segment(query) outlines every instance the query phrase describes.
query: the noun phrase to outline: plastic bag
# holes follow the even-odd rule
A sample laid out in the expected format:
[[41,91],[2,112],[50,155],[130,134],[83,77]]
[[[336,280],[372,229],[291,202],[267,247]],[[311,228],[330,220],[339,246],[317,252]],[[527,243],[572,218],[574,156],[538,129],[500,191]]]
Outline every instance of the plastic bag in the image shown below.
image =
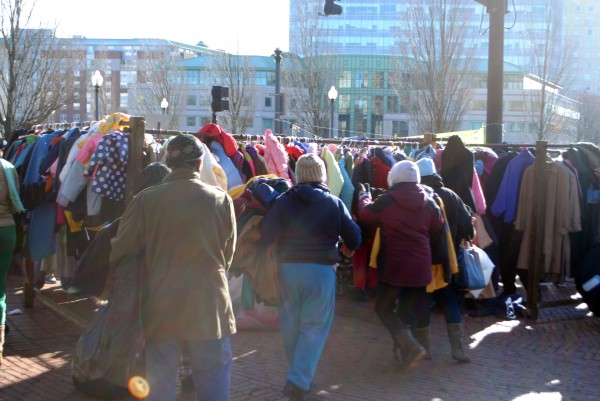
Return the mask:
[[455,284],[459,289],[474,290],[482,290],[486,285],[485,279],[482,268],[479,253],[475,250],[476,246],[469,244],[469,246],[460,248],[457,256],[459,271],[453,278]]
[[470,292],[474,298],[478,298],[481,293],[489,283],[495,266],[494,264],[486,252],[482,249],[476,246],[473,246],[473,250],[478,253],[480,263],[483,273],[485,284],[484,288],[480,289],[472,290]]
[[143,354],[144,340],[141,319],[141,296],[139,292],[141,277],[137,258],[133,258],[117,266],[110,298],[108,304],[100,308],[88,326],[80,336],[76,344],[72,360],[72,376],[75,387],[82,392],[97,398],[106,399],[114,399],[119,398],[128,393],[127,385],[130,378],[136,375],[143,375]]

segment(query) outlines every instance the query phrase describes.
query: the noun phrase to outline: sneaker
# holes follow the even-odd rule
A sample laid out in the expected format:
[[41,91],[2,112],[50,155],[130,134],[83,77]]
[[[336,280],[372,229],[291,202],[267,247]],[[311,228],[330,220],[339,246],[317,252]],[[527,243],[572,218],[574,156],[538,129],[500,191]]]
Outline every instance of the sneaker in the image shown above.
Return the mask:
[[72,286],[65,290],[65,291],[67,294],[74,295],[80,293],[81,291],[77,288],[73,286]]
[[49,284],[55,284],[59,281],[58,280],[53,274],[49,276],[48,275],[45,279],[45,282]]

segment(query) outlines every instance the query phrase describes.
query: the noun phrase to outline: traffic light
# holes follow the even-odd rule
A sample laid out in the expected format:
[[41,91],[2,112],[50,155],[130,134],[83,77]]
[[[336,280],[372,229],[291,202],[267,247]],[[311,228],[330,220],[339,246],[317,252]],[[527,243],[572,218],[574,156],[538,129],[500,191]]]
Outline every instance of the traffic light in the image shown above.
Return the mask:
[[229,110],[229,100],[228,100],[229,88],[220,86],[213,86],[211,90],[212,101],[211,104],[211,108],[214,113],[222,111]]
[[337,2],[342,0],[325,0],[324,8],[323,8],[325,16],[334,15],[341,15],[342,13],[342,7],[338,4],[336,4]]

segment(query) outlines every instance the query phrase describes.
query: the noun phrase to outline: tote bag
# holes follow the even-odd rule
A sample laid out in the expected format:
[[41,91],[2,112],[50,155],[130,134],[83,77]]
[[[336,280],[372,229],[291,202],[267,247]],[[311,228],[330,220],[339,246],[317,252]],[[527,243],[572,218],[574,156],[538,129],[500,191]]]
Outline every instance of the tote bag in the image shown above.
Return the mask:
[[469,243],[468,245],[460,247],[457,257],[458,263],[458,274],[454,275],[454,283],[459,289],[466,290],[473,290],[482,289],[486,286],[486,282],[479,255],[472,244]]

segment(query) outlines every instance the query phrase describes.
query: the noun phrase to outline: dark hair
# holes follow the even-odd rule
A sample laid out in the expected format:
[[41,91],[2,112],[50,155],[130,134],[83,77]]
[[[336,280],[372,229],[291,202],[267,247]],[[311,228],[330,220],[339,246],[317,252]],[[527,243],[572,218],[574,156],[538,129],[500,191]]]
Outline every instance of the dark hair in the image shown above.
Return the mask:
[[161,183],[164,178],[171,172],[170,168],[164,164],[159,162],[154,162],[145,167],[142,173],[142,178],[140,184],[140,191],[155,185]]

